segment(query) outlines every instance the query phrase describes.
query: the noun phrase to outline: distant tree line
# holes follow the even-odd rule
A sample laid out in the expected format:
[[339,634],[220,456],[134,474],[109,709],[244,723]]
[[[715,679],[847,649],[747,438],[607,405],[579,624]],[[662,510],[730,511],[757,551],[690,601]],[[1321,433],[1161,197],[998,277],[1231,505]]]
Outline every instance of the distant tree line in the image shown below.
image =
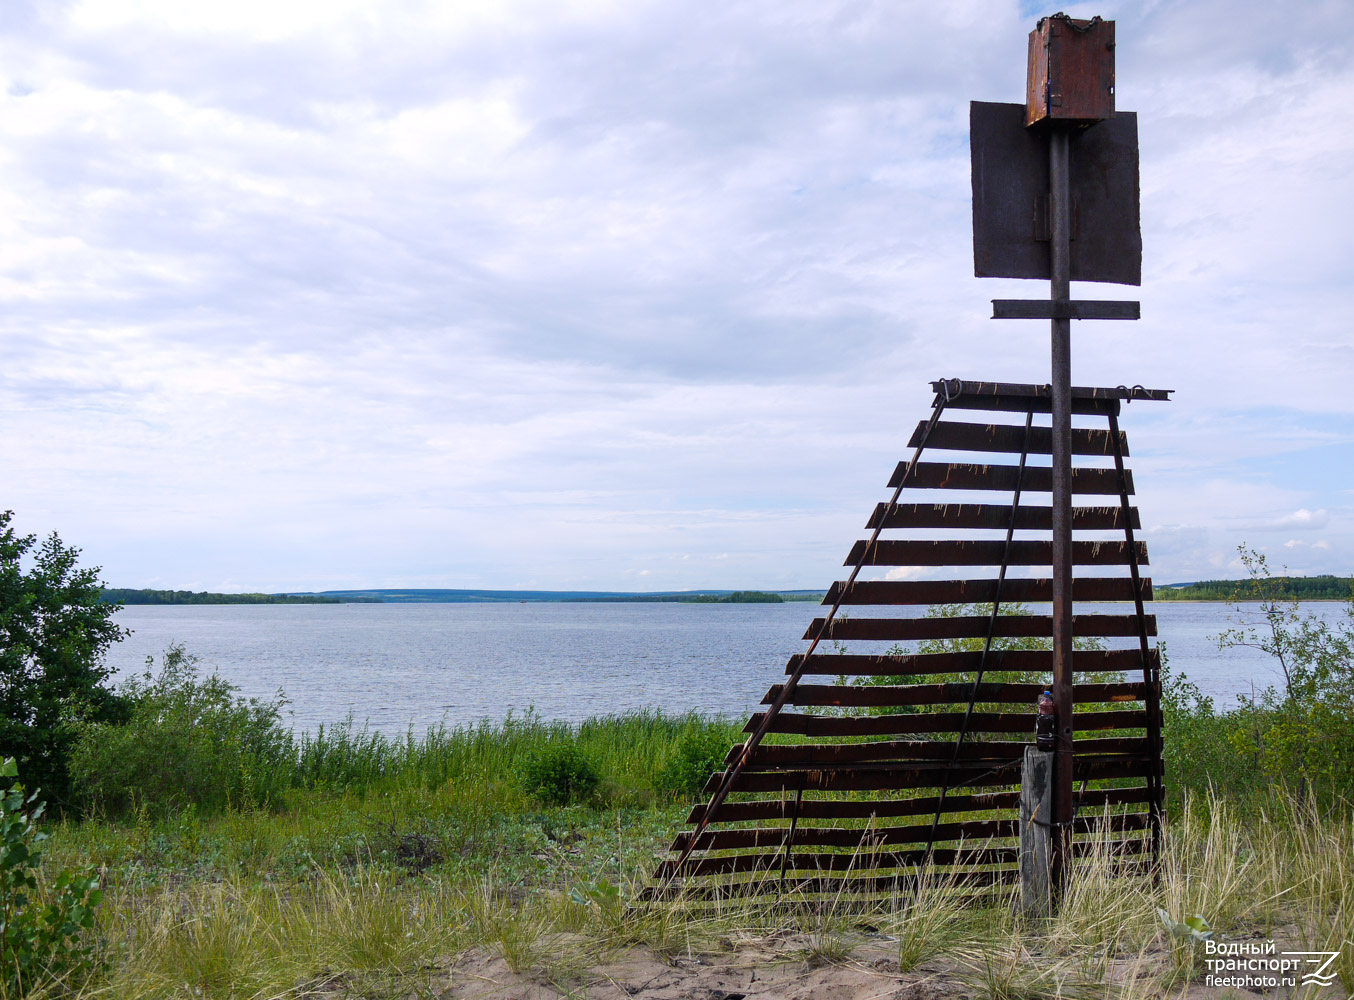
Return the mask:
[[737,591],[726,595],[697,595],[689,600],[693,603],[722,603],[727,604],[750,603],[783,603],[784,599],[780,594],[760,591]]
[[[1354,596],[1354,577],[1339,577],[1332,574],[1303,577],[1276,576],[1269,578],[1267,595],[1269,599],[1291,600],[1347,600]],[[1216,580],[1196,582],[1182,587],[1157,587],[1153,596],[1160,601],[1181,600],[1225,601],[1262,599],[1260,595],[1253,593],[1254,587],[1253,581]]]
[[253,593],[230,594],[168,590],[112,588],[102,590],[100,599],[103,603],[133,605],[197,605],[220,604],[303,604],[380,603],[376,598],[352,598],[342,599],[331,597]]
[[568,602],[611,603],[718,603],[722,604],[749,603],[782,603],[786,600],[779,593],[755,591],[738,591],[727,594],[636,595],[582,598],[573,598]]

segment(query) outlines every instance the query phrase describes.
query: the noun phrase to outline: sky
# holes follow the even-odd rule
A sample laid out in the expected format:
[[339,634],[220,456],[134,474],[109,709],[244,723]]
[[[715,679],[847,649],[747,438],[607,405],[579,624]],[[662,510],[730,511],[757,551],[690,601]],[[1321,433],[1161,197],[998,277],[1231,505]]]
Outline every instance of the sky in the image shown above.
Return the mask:
[[[1015,2],[511,2],[73,2],[1,0],[0,34],[0,502],[21,532],[58,533],[114,586],[230,591],[435,587],[644,590],[826,587],[877,501],[940,377],[1047,382],[1047,326],[989,320],[992,297],[1046,297],[1045,283],[972,277],[967,102],[1023,100],[1026,35],[1046,9]],[[1156,581],[1243,576],[1236,547],[1246,543],[1294,573],[1354,572],[1354,23],[1340,2],[1150,0],[1064,7],[1117,20],[1117,107],[1140,114],[1143,286],[1074,285],[1073,296],[1141,299],[1142,321],[1074,325],[1073,382],[1176,389],[1172,402],[1132,404],[1122,414]]]

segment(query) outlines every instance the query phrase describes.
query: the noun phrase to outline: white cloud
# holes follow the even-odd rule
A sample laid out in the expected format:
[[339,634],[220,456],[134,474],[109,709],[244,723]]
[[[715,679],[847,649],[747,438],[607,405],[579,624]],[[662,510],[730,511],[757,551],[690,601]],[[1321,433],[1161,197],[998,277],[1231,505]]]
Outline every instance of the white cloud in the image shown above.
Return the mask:
[[[1030,284],[971,278],[965,102],[1020,98],[1027,24],[1014,4],[732,4],[694,19],[681,3],[344,3],[14,5],[0,39],[0,385],[9,505],[32,530],[58,529],[126,585],[182,579],[271,590],[346,584],[609,586],[647,571],[654,587],[823,586],[839,569],[941,374],[1046,381],[1047,345],[1039,329],[988,322],[987,298],[1033,294]],[[1354,564],[1354,536],[1333,451],[1352,442],[1348,327],[1354,236],[1347,186],[1354,134],[1350,28],[1328,7],[1320,35],[1298,32],[1274,8],[1196,3],[1117,5],[1120,102],[1142,116],[1146,318],[1131,330],[1078,330],[1076,381],[1177,387],[1173,403],[1124,412],[1155,571],[1164,580],[1216,575],[1246,537],[1277,545],[1296,531],[1322,530],[1321,567]]]

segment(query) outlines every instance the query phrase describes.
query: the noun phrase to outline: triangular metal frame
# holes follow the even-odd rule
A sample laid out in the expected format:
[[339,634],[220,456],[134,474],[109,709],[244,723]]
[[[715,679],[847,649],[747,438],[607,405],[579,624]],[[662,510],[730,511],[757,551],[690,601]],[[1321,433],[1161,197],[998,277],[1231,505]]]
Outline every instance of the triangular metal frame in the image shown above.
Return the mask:
[[[1010,567],[1050,565],[1051,508],[1023,502],[1027,494],[1050,492],[1050,469],[1028,461],[1050,450],[1050,429],[1034,421],[1051,410],[1049,386],[939,380],[931,414],[911,437],[912,457],[893,472],[891,500],[876,507],[867,524],[871,536],[851,546],[848,578],[831,586],[822,602],[830,608],[807,629],[808,650],[790,657],[785,683],[773,685],[745,728],[747,741],[730,749],[724,771],[713,774],[689,819],[695,829],[677,835],[670,859],[659,865],[650,897],[892,891],[922,868],[942,868],[969,889],[1015,880],[1019,770],[1024,747],[1032,738],[1035,704],[1044,683],[989,682],[994,671],[1051,671],[1051,650],[997,648],[999,639],[1051,636],[1049,615],[1002,613],[1003,605],[1050,601],[1050,579],[1008,576]],[[1124,566],[1128,575],[1073,577],[1074,602],[1131,602],[1132,614],[1075,614],[1074,634],[1091,640],[1137,639],[1136,648],[1105,648],[1074,653],[1076,672],[1100,677],[1076,684],[1074,776],[1078,784],[1073,854],[1108,848],[1129,868],[1144,867],[1159,856],[1163,805],[1160,670],[1155,618],[1145,610],[1152,597],[1145,544],[1140,543],[1126,439],[1117,426],[1121,401],[1168,399],[1168,391],[1122,387],[1073,389],[1073,413],[1106,417],[1107,427],[1073,429],[1073,454],[1112,460],[1113,466],[1074,465],[1073,494],[1114,497],[1114,505],[1073,507],[1074,532],[1122,533],[1122,539],[1074,540],[1073,559],[1080,566]],[[861,580],[862,570],[872,567],[998,566],[996,578]],[[848,641],[895,642],[968,639],[978,648],[945,652],[823,653],[821,647]],[[844,608],[987,605],[982,614],[851,618]],[[902,502],[905,491],[1005,491],[1011,504]],[[1015,465],[921,461],[927,450],[1018,455]],[[884,538],[884,532],[936,530],[1002,532],[1002,538]],[[954,409],[1022,415],[1024,424],[942,421]],[[918,679],[927,675],[963,675],[962,681],[879,685],[879,678]],[[869,683],[816,684],[818,676],[869,678]],[[837,713],[790,711],[786,708],[829,709]]]

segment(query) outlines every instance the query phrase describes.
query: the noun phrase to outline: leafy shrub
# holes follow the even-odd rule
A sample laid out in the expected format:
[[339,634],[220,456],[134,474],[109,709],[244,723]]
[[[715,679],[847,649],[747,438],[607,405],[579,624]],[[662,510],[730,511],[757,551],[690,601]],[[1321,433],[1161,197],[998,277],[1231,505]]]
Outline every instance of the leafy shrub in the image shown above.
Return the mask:
[[20,536],[9,526],[12,511],[0,511],[0,756],[13,756],[34,785],[42,787],[53,804],[63,804],[69,793],[67,762],[74,740],[70,719],[112,722],[125,718],[125,706],[106,683],[110,673],[103,660],[107,648],[126,633],[111,620],[120,606],[100,602],[99,568],[76,568],[80,549],[65,546],[55,532],[39,544],[34,535]]
[[571,738],[552,741],[529,753],[522,762],[520,773],[523,788],[526,793],[548,805],[565,805],[585,798],[595,790],[600,782],[600,775],[590,757]]
[[1243,545],[1238,548],[1249,578],[1236,586],[1232,627],[1215,637],[1220,648],[1251,647],[1271,655],[1282,672],[1283,685],[1238,698],[1237,708],[1219,710],[1182,676],[1163,671],[1167,775],[1170,785],[1236,798],[1268,794],[1280,789],[1327,798],[1331,804],[1354,801],[1354,599],[1346,607],[1343,621],[1305,612],[1297,599],[1286,594],[1282,578],[1271,577],[1264,555]]
[[132,704],[129,720],[123,725],[83,724],[71,757],[70,768],[74,786],[84,805],[113,813],[141,810],[162,815],[190,805],[205,814],[231,806],[248,808],[276,806],[293,778],[294,751],[291,733],[278,723],[284,698],[267,701],[237,697],[238,689],[216,674],[200,678],[196,658],[174,643],[163,655],[160,673],[152,676],[153,661],[148,657],[146,674],[123,685],[119,692]]
[[[90,873],[60,872],[50,888],[50,901],[43,905],[33,897],[39,890],[36,874],[46,836],[36,828],[44,809],[35,792],[27,797],[16,780],[0,797],[0,978],[4,983],[6,995],[23,995],[45,980],[86,970],[91,963],[91,950],[84,933],[93,928],[94,910],[103,897],[96,878]],[[0,766],[0,778],[15,781],[19,772],[14,758],[6,758]]]
[[684,728],[675,742],[671,752],[657,774],[655,782],[659,790],[687,797],[698,797],[713,771],[724,771],[726,755],[731,746],[726,725],[693,723]]

